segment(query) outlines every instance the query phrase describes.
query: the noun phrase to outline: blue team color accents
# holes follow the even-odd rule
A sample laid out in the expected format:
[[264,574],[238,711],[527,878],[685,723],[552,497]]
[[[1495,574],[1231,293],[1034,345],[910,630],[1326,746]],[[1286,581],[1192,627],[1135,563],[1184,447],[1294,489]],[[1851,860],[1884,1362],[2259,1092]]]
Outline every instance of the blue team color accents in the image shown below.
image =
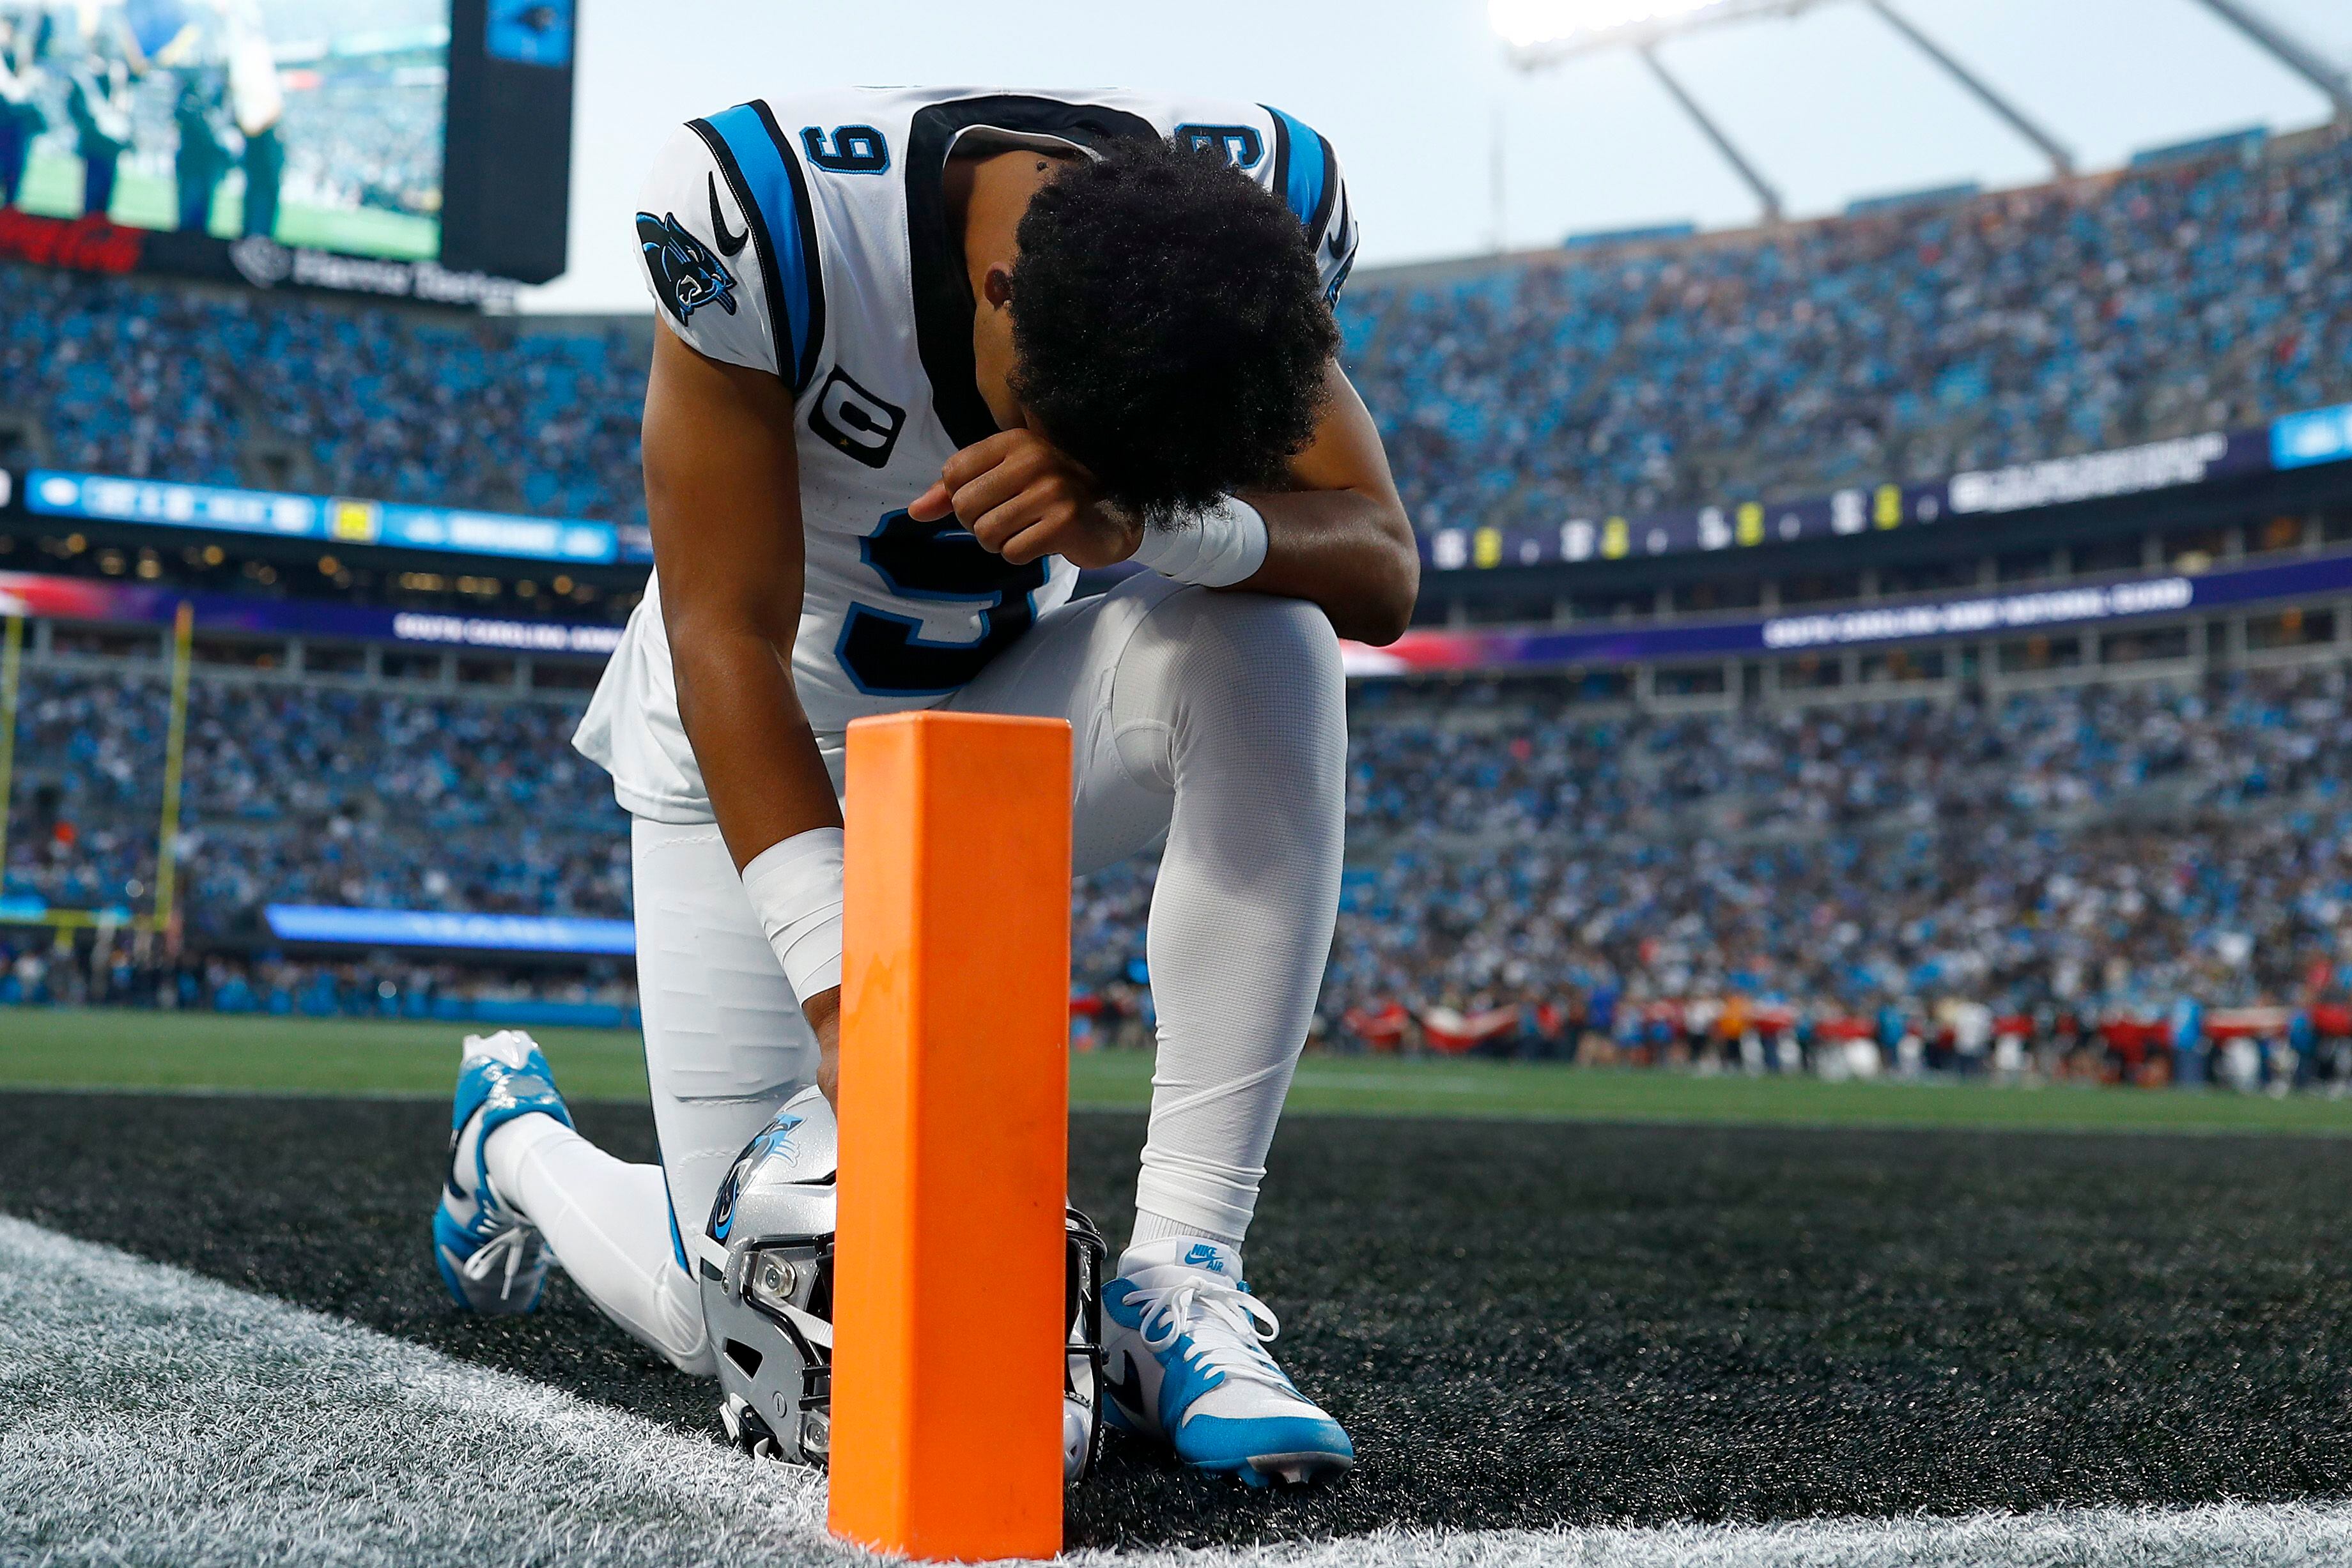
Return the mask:
[[1317,131],[1291,115],[1271,106],[1265,106],[1276,121],[1285,155],[1278,174],[1284,187],[1282,193],[1288,205],[1303,225],[1314,229],[1318,214],[1328,216],[1327,198],[1331,169],[1324,141]]
[[823,307],[815,242],[803,176],[762,104],[751,103],[726,110],[706,122],[726,145],[751,204],[772,263],[780,293],[774,300],[779,315],[779,356],[796,391],[806,389],[813,370]]

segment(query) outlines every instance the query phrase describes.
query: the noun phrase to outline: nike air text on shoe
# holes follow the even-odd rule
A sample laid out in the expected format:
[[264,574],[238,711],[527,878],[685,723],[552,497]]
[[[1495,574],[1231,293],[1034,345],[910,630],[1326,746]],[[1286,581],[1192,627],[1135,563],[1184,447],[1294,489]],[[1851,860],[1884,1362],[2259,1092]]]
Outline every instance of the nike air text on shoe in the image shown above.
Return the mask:
[[492,1131],[519,1116],[539,1112],[571,1126],[572,1120],[539,1048],[526,1033],[511,1030],[488,1037],[467,1038],[454,1102],[448,1161],[433,1225],[435,1259],[445,1283],[459,1307],[485,1314],[509,1315],[529,1312],[538,1301],[551,1259],[541,1232],[499,1197],[488,1176],[482,1146]]
[[1212,1240],[1179,1238],[1130,1249],[1120,1262],[1121,1273],[1104,1291],[1108,1407],[1116,1426],[1162,1438],[1191,1467],[1234,1473],[1253,1486],[1311,1480],[1341,1473],[1354,1465],[1353,1445],[1339,1424],[1298,1392],[1265,1348],[1279,1328],[1273,1312],[1246,1291],[1234,1250]]

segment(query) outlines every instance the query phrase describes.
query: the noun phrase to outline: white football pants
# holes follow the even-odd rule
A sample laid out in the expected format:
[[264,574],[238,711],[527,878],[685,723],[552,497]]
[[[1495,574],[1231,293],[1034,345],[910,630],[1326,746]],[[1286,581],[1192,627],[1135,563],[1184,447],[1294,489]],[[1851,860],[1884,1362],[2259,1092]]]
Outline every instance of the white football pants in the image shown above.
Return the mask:
[[[1083,875],[1166,841],[1150,918],[1147,950],[1159,1026],[1151,1113],[1138,1187],[1138,1239],[1192,1233],[1241,1245],[1253,1213],[1272,1135],[1310,1019],[1333,933],[1341,862],[1346,749],[1344,688],[1336,638],[1319,611],[1301,601],[1188,588],[1148,573],[1053,612],[946,705],[950,710],[1066,717],[1074,728],[1074,862]],[[669,1236],[701,1229],[724,1174],[744,1145],[815,1074],[817,1049],[714,825],[633,823],[638,982],[661,1169],[619,1162],[544,1118],[524,1117],[494,1135],[486,1153],[498,1189],[543,1229],[558,1260],[608,1315],[688,1371],[711,1371],[696,1291]],[[839,783],[839,737],[824,745]]]

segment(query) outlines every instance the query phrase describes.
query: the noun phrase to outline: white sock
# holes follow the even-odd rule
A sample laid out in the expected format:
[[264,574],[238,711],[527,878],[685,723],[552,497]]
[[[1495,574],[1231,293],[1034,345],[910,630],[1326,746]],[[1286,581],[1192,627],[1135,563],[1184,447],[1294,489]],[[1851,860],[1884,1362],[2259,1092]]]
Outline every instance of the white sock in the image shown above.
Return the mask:
[[1244,1238],[1209,1232],[1195,1225],[1178,1221],[1147,1210],[1139,1210],[1130,1234],[1129,1249],[1169,1239],[1196,1238],[1214,1240],[1237,1251]]
[[1112,704],[1122,758],[1132,773],[1147,766],[1173,786],[1172,811],[1146,937],[1159,1036],[1150,1122],[1138,1186],[1139,1238],[1151,1222],[1237,1245],[1252,1219],[1271,1141],[1328,959],[1340,880],[1347,756],[1344,677],[1331,629],[1310,606],[1240,596],[1186,592],[1157,606],[1121,654]]
[[1229,1274],[1235,1280],[1244,1279],[1239,1239],[1213,1236],[1147,1212],[1139,1212],[1129,1246],[1118,1260],[1118,1273],[1126,1276],[1139,1268],[1186,1262],[1202,1267],[1202,1261],[1186,1257],[1209,1248],[1214,1253],[1213,1271]]
[[484,1146],[484,1158],[497,1193],[539,1228],[566,1271],[606,1315],[683,1371],[698,1375],[717,1375],[695,1281],[677,1266],[672,1239],[668,1198],[660,1166],[623,1163],[551,1116],[534,1112],[513,1119],[491,1133]]

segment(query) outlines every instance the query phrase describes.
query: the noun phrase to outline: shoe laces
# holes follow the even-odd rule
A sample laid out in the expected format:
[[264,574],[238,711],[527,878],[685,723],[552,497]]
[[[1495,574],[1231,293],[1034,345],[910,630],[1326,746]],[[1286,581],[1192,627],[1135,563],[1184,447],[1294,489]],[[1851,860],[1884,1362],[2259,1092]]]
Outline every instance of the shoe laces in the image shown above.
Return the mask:
[[1139,1312],[1139,1331],[1143,1345],[1156,1353],[1165,1351],[1182,1336],[1191,1336],[1190,1359],[1205,1371],[1252,1379],[1288,1392],[1292,1385],[1262,1346],[1278,1336],[1279,1322],[1273,1311],[1244,1290],[1214,1277],[1186,1270],[1187,1279],[1158,1286],[1131,1286],[1129,1300]]
[[458,1268],[463,1278],[478,1282],[487,1280],[502,1261],[505,1274],[499,1289],[501,1300],[511,1293],[517,1275],[528,1253],[534,1228],[520,1222],[503,1228],[488,1239]]

